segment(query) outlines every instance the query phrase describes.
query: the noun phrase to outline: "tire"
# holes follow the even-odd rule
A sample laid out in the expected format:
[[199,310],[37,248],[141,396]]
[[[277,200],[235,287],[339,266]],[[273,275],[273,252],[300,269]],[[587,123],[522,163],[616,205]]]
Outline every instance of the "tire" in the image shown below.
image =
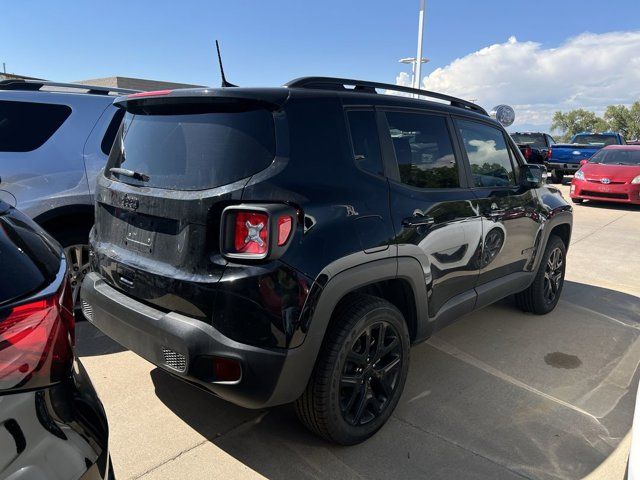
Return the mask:
[[562,173],[558,173],[557,171],[553,170],[552,169],[551,176],[551,182],[554,183],[558,184],[562,184],[563,178],[564,178],[564,174]]
[[82,225],[76,225],[64,227],[56,230],[50,230],[50,234],[59,242],[64,249],[69,271],[69,275],[74,303],[74,312],[76,321],[80,321],[85,320],[81,307],[80,300],[80,286],[84,277],[89,270],[89,254],[88,241],[90,226]]
[[[300,420],[309,430],[329,441],[344,445],[353,445],[368,439],[383,426],[395,408],[402,393],[408,372],[410,341],[407,325],[400,311],[387,301],[374,296],[354,294],[338,305],[325,338],[310,380],[304,393],[295,403],[295,410]],[[386,348],[379,349],[380,344]]]
[[558,236],[552,235],[549,239],[541,262],[535,277],[531,285],[526,289],[516,295],[516,303],[523,311],[541,315],[551,312],[556,306],[561,295],[563,286],[566,266],[566,247],[564,243]]
[[576,204],[580,204],[583,203],[584,199],[578,198],[571,198],[571,201]]

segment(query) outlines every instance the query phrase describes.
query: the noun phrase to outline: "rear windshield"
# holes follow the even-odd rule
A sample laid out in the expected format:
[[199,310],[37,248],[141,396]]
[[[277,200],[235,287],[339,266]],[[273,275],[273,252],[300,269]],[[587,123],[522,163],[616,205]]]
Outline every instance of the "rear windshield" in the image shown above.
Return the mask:
[[[242,110],[168,114],[134,114],[127,111],[110,155],[105,174],[125,183],[158,188],[184,190],[199,190],[229,184],[263,170],[272,163],[275,155],[275,140],[273,116],[271,112],[262,108]],[[115,167],[125,169],[146,176],[141,180],[119,173],[111,173],[109,169]]]
[[621,150],[616,149],[612,150],[601,150],[590,158],[589,163],[614,164],[640,166],[640,150]]
[[543,134],[537,133],[514,133],[510,135],[516,144],[522,144],[530,146],[534,148],[541,148],[539,149],[547,148]]
[[590,135],[577,135],[574,139],[574,143],[580,144],[601,145],[610,145],[618,143],[616,137],[611,135],[606,135],[592,134]]

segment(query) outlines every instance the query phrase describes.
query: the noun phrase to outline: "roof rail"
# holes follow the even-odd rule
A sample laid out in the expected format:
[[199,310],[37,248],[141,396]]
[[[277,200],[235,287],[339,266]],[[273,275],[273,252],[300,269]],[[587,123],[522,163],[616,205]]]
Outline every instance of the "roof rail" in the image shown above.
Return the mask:
[[447,101],[453,106],[467,109],[475,111],[488,116],[487,111],[478,105],[466,100],[435,92],[398,85],[367,81],[341,78],[325,77],[301,77],[290,81],[283,86],[290,88],[324,89],[337,90],[346,90],[345,85],[350,85],[354,87],[353,90],[366,93],[377,93],[375,89],[381,89],[390,90],[413,94],[437,99]]
[[49,87],[80,90],[85,90],[87,94],[109,95],[110,93],[117,94],[126,94],[138,92],[138,90],[125,89],[121,88],[88,85],[73,83],[65,83],[40,80],[9,79],[0,81],[0,90],[38,91],[45,87]]

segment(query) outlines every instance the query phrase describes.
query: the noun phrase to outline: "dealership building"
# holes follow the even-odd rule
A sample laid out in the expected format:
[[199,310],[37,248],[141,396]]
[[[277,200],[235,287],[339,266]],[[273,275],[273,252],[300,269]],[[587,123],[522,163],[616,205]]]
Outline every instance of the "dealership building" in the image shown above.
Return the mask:
[[[83,80],[71,82],[79,84],[137,90],[148,91],[164,89],[192,88],[201,87],[200,85],[163,81],[130,77],[115,76],[109,77]],[[0,81],[5,80],[45,80],[40,78],[10,73],[4,73],[0,72]]]

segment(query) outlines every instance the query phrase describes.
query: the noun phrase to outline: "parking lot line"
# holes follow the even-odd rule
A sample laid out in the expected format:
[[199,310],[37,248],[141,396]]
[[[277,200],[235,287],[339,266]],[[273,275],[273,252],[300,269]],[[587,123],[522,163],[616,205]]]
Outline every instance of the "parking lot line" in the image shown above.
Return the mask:
[[459,349],[453,345],[441,339],[436,334],[427,342],[433,347],[466,363],[500,379],[506,382],[528,391],[593,419],[594,421],[599,422],[598,418],[590,412],[535,388],[491,366],[477,358]]

